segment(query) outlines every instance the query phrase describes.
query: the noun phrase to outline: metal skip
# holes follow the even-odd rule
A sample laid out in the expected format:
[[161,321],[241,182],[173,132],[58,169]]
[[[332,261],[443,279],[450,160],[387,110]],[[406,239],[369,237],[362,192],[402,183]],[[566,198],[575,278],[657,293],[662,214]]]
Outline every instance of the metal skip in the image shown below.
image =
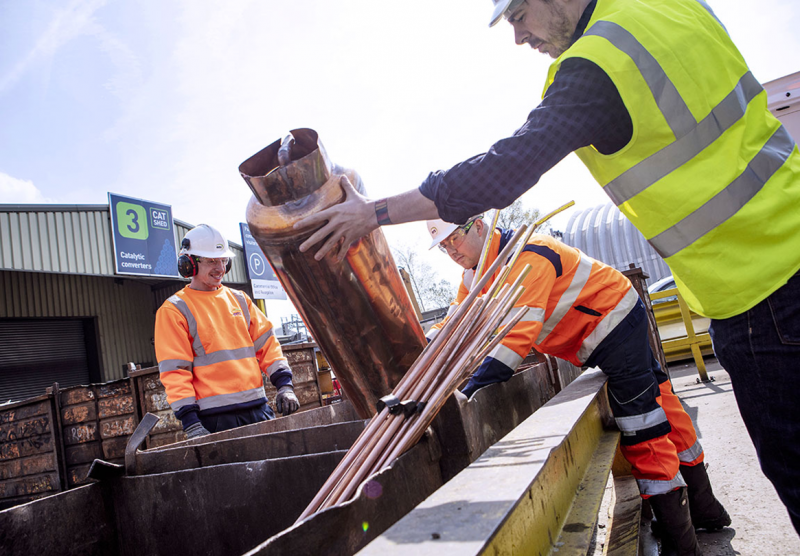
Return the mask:
[[375,414],[375,405],[381,397],[390,393],[421,352],[426,342],[423,332],[382,232],[377,229],[354,244],[341,264],[330,256],[316,262],[313,250],[301,254],[299,247],[317,228],[294,230],[293,223],[342,201],[345,197],[338,180],[345,174],[359,192],[364,193],[363,184],[357,172],[332,164],[314,129],[297,129],[284,139],[276,141],[241,164],[238,170],[254,194],[247,207],[247,221],[252,234],[265,254],[291,300],[300,313],[339,379],[346,394],[360,417],[367,418]]

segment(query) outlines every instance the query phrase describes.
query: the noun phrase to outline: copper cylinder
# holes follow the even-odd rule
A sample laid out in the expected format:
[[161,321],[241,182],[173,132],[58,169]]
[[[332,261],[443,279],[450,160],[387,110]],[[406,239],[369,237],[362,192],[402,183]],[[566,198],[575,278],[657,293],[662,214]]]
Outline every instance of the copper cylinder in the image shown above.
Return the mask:
[[319,261],[314,260],[315,248],[301,254],[299,247],[318,227],[294,230],[295,222],[344,200],[344,194],[339,182],[342,175],[346,175],[357,190],[364,193],[362,181],[356,172],[331,163],[315,131],[308,129],[297,129],[284,139],[276,141],[241,164],[238,170],[254,194],[247,207],[247,221],[252,234],[270,262],[284,288],[331,365],[348,398],[362,419],[374,415],[377,399],[390,393],[423,349],[426,340],[381,229],[377,229],[351,246],[344,261],[339,263],[330,255]]

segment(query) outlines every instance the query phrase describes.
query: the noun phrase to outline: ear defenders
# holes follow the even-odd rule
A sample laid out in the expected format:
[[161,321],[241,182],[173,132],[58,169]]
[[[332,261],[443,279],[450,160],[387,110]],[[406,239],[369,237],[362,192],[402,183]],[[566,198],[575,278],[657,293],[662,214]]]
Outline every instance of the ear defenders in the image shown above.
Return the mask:
[[[185,278],[191,278],[199,273],[199,257],[188,254],[183,254],[179,256],[177,263],[179,274]],[[181,250],[186,250],[190,249],[190,240],[187,238],[183,238],[181,245]],[[229,258],[225,268],[226,275],[232,269],[232,259]]]

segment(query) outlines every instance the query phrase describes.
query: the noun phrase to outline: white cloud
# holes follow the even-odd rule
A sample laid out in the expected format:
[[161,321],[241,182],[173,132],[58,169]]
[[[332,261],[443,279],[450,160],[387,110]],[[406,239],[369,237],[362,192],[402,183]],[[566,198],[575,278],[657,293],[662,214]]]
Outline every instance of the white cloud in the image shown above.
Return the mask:
[[94,13],[105,4],[106,0],[75,0],[65,8],[56,11],[49,25],[38,38],[34,47],[12,67],[10,71],[4,75],[0,76],[0,93],[10,89],[26,72],[35,63],[42,62],[48,67],[56,51],[76,37],[86,33],[93,24]]
[[37,187],[31,181],[15,178],[7,174],[0,172],[0,203],[9,204],[30,204],[53,203],[59,202],[57,200],[45,197]]

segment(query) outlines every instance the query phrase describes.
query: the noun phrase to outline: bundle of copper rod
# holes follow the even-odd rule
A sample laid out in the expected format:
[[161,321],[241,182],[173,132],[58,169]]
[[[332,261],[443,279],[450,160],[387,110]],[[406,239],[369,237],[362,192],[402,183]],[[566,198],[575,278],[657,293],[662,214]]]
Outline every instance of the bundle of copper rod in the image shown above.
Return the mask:
[[[505,283],[511,268],[534,229],[522,225],[435,338],[423,351],[390,395],[382,398],[378,414],[373,417],[313,500],[297,520],[299,522],[317,512],[350,500],[365,480],[388,465],[418,442],[447,399],[466,378],[470,376],[488,354],[526,313],[527,307],[511,311],[524,290],[521,284],[531,267],[526,267],[510,285]],[[479,294],[504,261],[506,261],[486,294]]]

